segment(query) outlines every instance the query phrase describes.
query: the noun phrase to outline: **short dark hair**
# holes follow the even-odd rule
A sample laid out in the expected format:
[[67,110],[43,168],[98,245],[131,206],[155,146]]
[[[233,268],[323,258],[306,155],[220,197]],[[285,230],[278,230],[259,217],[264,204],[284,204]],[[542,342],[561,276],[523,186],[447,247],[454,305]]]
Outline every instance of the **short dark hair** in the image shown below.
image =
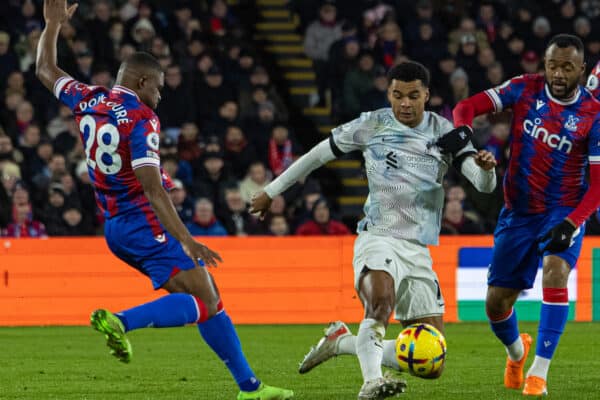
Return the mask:
[[150,54],[146,52],[135,52],[127,58],[124,62],[126,67],[136,69],[136,67],[140,69],[148,69],[155,70],[162,73],[162,68],[159,62],[155,57]]
[[420,63],[413,61],[407,61],[396,65],[388,71],[388,79],[390,82],[394,79],[406,82],[410,82],[415,80],[419,80],[422,82],[423,86],[428,87],[430,82],[430,76],[429,72],[425,66]]
[[558,34],[553,36],[549,42],[547,48],[554,44],[555,45],[560,48],[564,48],[572,46],[576,49],[578,53],[583,53],[584,49],[584,45],[580,38],[574,35],[568,34]]

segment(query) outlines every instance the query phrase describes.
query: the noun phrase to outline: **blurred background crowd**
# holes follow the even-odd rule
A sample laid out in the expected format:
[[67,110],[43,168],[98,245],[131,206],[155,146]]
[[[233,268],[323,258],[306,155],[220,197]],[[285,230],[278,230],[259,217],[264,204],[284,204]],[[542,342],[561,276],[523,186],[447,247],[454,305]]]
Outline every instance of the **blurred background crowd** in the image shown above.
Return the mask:
[[[284,171],[299,155],[323,138],[311,121],[303,117],[290,97],[279,66],[254,30],[260,17],[254,0],[195,0],[93,0],[81,2],[74,18],[62,26],[58,46],[59,66],[83,83],[111,87],[120,61],[136,50],[148,51],[158,59],[165,70],[165,86],[157,112],[162,126],[160,149],[163,166],[174,179],[175,187],[170,194],[180,216],[194,235],[276,235],[347,234],[354,230],[359,215],[340,218],[335,193],[340,178],[323,170],[274,199],[269,216],[262,222],[247,212],[251,196]],[[554,33],[574,33],[585,42],[588,71],[600,58],[600,0],[409,1],[337,0],[290,0],[285,5],[294,13],[296,34],[301,34],[305,56],[311,59],[317,88],[309,97],[309,106],[325,109],[335,125],[357,117],[360,112],[387,106],[385,73],[393,64],[410,59],[423,63],[431,70],[432,82],[428,109],[452,119],[451,110],[458,101],[516,75],[541,71],[544,47]],[[42,0],[5,0],[0,11],[0,236],[29,237],[102,234],[103,216],[97,211],[77,125],[69,108],[61,105],[35,78],[35,51],[43,25]],[[446,203],[443,215],[442,234],[492,233],[502,201],[501,184],[493,195],[479,194],[454,171],[446,177]],[[475,119],[475,145],[496,154],[499,180],[507,166],[510,114],[503,113]],[[588,222],[588,232],[600,233],[596,214]]]

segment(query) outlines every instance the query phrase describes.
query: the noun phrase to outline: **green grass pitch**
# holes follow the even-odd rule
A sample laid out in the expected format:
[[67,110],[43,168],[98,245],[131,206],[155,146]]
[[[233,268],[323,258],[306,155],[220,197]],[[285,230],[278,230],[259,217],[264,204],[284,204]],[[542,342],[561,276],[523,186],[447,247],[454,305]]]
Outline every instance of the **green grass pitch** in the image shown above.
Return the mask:
[[[235,399],[237,391],[226,369],[201,339],[195,327],[138,330],[129,334],[135,351],[132,363],[125,366],[109,355],[102,336],[88,327],[38,327],[32,328],[0,328],[0,399],[58,399],[62,400],[73,399],[183,399],[208,400]],[[297,373],[297,365],[309,347],[319,339],[323,326],[312,325],[284,326],[239,326],[238,330],[246,353],[259,377],[268,383],[294,389],[297,399],[355,399],[361,384],[361,378],[357,359],[350,356],[337,357],[303,376]],[[522,399],[520,392],[505,390],[502,386],[502,374],[505,360],[504,351],[483,322],[447,325],[446,335],[449,349],[445,373],[439,380],[431,381],[408,377],[409,390],[401,398],[424,399],[478,399]],[[600,399],[600,324],[569,322],[550,370],[549,381],[550,399]],[[521,323],[521,330],[536,334],[537,324]],[[399,325],[390,325],[388,338],[399,333]],[[534,359],[531,352],[527,365]]]

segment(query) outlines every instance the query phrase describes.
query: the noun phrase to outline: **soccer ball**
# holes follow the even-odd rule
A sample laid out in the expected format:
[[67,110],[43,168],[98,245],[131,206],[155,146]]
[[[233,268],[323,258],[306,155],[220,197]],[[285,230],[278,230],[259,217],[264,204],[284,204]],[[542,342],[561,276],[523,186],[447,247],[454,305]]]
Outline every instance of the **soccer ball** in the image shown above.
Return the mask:
[[419,323],[408,326],[401,332],[396,340],[396,358],[401,370],[406,371],[413,375],[421,377],[428,377],[438,372],[444,363],[446,352],[446,341],[441,332],[430,324]]

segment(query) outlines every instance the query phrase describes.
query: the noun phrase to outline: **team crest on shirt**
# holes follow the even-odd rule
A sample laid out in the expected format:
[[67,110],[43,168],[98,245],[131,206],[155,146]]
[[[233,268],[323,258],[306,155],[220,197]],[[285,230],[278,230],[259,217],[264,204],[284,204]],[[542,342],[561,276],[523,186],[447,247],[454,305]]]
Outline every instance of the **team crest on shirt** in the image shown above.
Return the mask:
[[578,123],[580,119],[579,118],[572,115],[569,115],[567,122],[564,125],[565,129],[569,130],[569,131],[573,132],[577,131],[577,123]]
[[159,149],[159,143],[160,141],[159,134],[155,132],[151,132],[146,138],[147,144],[152,150],[158,151]]

